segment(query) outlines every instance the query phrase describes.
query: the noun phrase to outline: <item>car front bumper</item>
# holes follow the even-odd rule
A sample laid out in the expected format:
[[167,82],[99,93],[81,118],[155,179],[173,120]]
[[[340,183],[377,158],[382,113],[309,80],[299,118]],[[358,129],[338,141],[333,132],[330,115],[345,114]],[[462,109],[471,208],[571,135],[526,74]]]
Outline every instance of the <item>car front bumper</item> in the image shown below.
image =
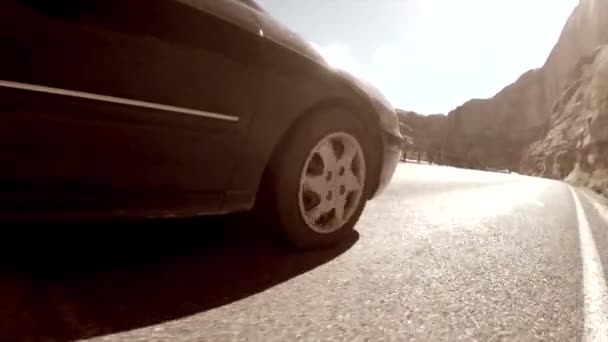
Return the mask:
[[382,137],[382,163],[380,167],[378,186],[376,190],[371,197],[373,198],[378,196],[386,187],[390,181],[395,171],[400,159],[401,153],[401,146],[403,141],[403,137],[387,132],[383,132]]

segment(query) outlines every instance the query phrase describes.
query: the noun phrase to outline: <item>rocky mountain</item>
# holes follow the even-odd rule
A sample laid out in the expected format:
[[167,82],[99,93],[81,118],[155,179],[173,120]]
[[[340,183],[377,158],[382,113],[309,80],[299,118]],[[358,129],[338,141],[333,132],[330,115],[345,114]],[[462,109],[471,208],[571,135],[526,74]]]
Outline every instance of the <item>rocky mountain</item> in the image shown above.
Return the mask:
[[[557,42],[544,65],[540,68],[528,71],[493,97],[488,99],[473,99],[448,113],[439,134],[431,134],[424,139],[432,141],[431,145],[440,145],[447,164],[477,168],[492,168],[518,170],[555,177],[564,177],[563,172],[552,174],[539,171],[541,167],[536,165],[541,158],[538,149],[548,148],[544,138],[565,121],[558,118],[585,115],[570,106],[570,98],[564,99],[571,91],[569,84],[591,82],[589,78],[585,78],[581,65],[588,65],[587,72],[599,71],[601,68],[592,57],[599,46],[608,42],[608,0],[581,0],[567,21]],[[572,124],[584,124],[586,119],[573,119]],[[592,89],[591,85],[583,89]]]
[[550,125],[548,130],[541,140],[534,143],[525,151],[522,166],[523,171],[529,174],[559,179],[566,178],[570,181],[593,188],[598,192],[608,195],[608,44],[596,49],[595,53],[588,57],[581,59],[571,74],[567,88],[556,103],[549,121]]
[[397,109],[397,113],[401,124],[401,134],[409,138],[406,148],[417,151],[426,152],[434,157],[440,153],[441,147],[441,143],[440,138],[445,130],[445,126],[447,119],[445,115],[439,114],[429,115],[425,116],[412,111],[406,111]]
[[543,75],[542,70],[531,70],[524,74],[514,83],[505,88],[491,99],[472,99],[448,114],[448,129],[445,135],[446,144],[450,155],[456,156],[455,163],[474,168],[481,168],[490,167],[495,168],[517,170],[520,162],[522,150],[541,136],[544,128],[543,110],[544,100],[542,83]]

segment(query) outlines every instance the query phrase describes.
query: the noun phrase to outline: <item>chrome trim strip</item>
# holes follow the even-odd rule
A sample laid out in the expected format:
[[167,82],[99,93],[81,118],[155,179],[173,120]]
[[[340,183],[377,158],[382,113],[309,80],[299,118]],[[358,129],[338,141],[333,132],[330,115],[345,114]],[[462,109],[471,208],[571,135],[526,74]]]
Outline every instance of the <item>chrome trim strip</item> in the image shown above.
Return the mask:
[[164,111],[173,112],[192,115],[215,119],[235,122],[240,119],[236,116],[214,113],[191,109],[155,103],[122,98],[118,97],[103,95],[71,90],[29,84],[4,80],[0,80],[0,87],[11,88],[31,91],[80,98],[98,101],[114,103],[138,107],[149,108]]

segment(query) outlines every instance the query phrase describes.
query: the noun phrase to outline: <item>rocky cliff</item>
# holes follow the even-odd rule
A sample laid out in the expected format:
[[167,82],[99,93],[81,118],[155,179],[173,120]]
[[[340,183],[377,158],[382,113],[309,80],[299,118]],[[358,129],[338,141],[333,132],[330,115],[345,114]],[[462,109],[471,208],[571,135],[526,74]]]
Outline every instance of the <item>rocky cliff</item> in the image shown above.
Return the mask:
[[448,114],[444,134],[438,137],[444,147],[446,155],[452,156],[449,164],[479,168],[487,167],[516,170],[520,169],[521,160],[529,145],[543,137],[554,125],[551,114],[555,104],[564,90],[572,72],[580,59],[593,53],[599,45],[608,42],[608,0],[581,0],[569,18],[556,45],[551,52],[546,62],[541,68],[526,72],[514,83],[506,87],[490,99],[472,99]]
[[439,152],[441,148],[441,142],[440,137],[444,134],[446,126],[447,120],[446,116],[441,114],[426,115],[422,115],[412,111],[397,110],[402,129],[402,134],[408,137],[409,139],[407,148],[429,153]]
[[445,145],[449,149],[449,154],[456,157],[449,163],[476,168],[483,168],[488,167],[514,170],[518,169],[522,150],[541,136],[545,122],[542,116],[544,101],[542,82],[543,76],[542,70],[531,70],[524,74],[514,83],[505,88],[491,99],[472,99],[448,114],[448,124],[449,128],[445,135]]
[[566,88],[555,104],[549,121],[550,125],[548,130],[541,140],[533,144],[526,150],[522,163],[522,168],[524,172],[534,175],[560,179],[565,178],[570,181],[593,188],[598,192],[608,195],[608,44],[596,49],[595,53],[580,60],[571,74]]

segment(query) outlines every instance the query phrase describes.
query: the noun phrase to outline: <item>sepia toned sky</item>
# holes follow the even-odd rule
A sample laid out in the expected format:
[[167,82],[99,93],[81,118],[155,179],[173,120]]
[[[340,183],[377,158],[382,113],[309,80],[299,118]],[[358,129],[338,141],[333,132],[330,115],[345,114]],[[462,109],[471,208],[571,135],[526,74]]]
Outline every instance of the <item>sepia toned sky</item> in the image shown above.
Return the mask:
[[395,107],[427,114],[448,112],[471,98],[486,98],[492,96],[529,69],[542,66],[559,35],[563,26],[579,0],[257,0],[267,11],[315,45],[332,65],[345,69],[373,83],[385,94]]

